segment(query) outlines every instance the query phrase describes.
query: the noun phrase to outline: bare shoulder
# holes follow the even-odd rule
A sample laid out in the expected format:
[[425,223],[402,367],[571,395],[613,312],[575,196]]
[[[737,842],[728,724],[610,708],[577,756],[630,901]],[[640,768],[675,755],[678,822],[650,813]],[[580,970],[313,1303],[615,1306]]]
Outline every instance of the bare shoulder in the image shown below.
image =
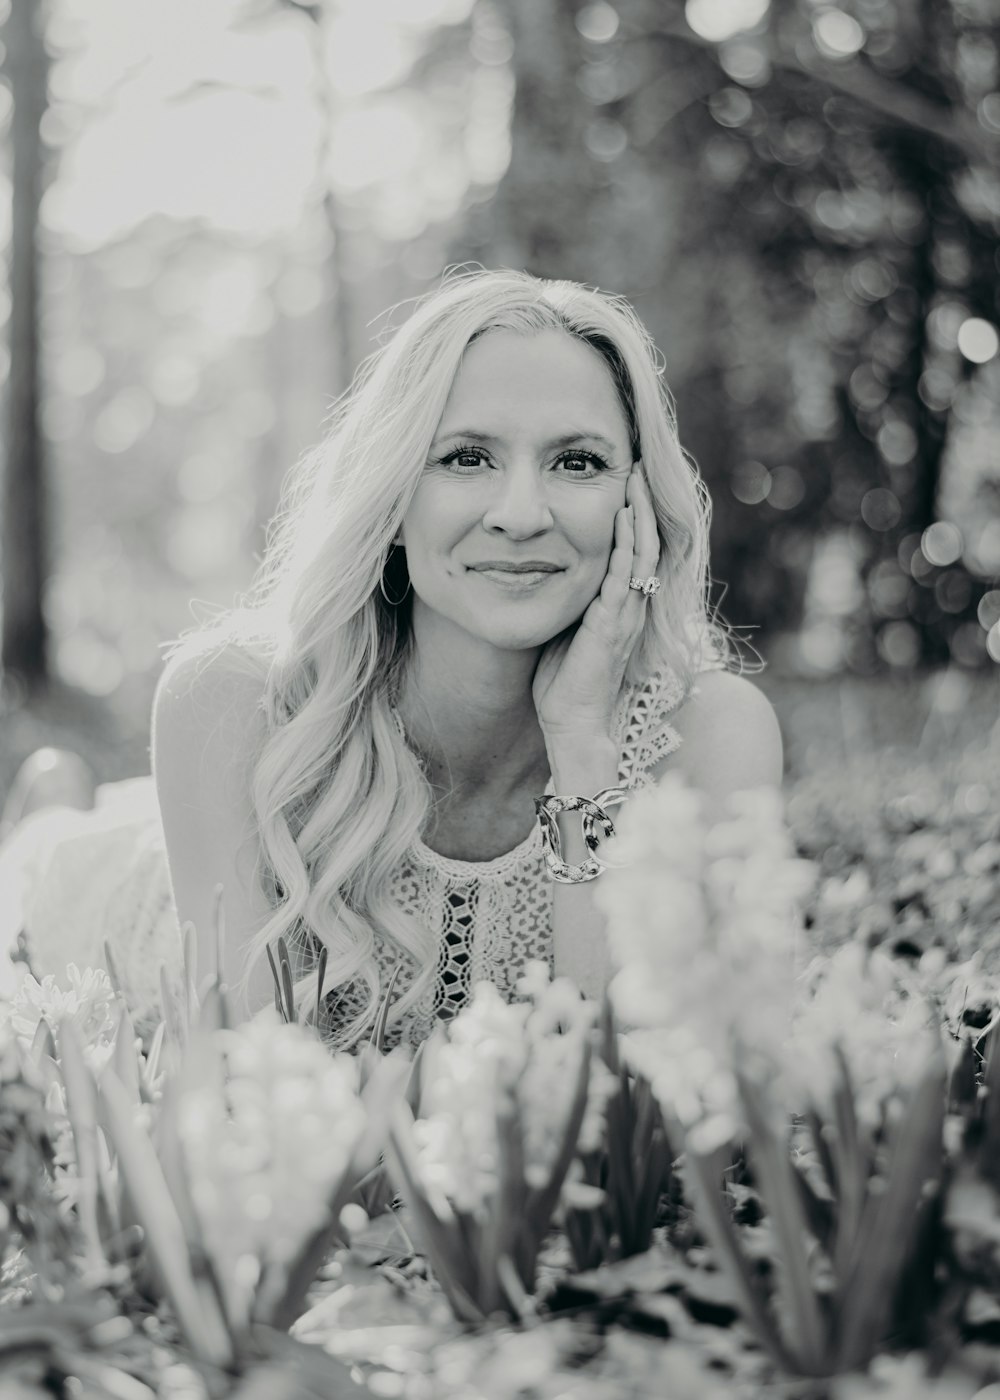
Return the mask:
[[233,642],[211,647],[183,646],[169,658],[159,680],[153,701],[152,728],[153,764],[159,787],[162,779],[169,783],[172,775],[201,782],[219,778],[220,770],[234,764],[247,765],[267,731],[262,703],[267,669],[261,660]]
[[700,673],[686,701],[671,722],[683,741],[671,767],[684,775],[691,784],[712,797],[723,800],[729,792],[760,786],[780,786],[783,772],[783,747],[779,724],[773,707],[764,692],[745,676],[721,670]]

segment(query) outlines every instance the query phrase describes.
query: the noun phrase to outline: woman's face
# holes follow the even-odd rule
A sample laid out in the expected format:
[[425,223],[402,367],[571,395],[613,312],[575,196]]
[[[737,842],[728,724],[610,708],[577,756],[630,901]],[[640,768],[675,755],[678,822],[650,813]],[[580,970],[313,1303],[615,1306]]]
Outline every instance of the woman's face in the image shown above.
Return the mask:
[[542,645],[579,620],[603,583],[612,547],[615,514],[625,503],[625,489],[632,463],[627,421],[610,372],[598,353],[570,334],[554,329],[526,334],[503,330],[489,332],[466,349],[430,450],[428,463],[404,519],[401,535],[414,595],[414,624],[426,610],[503,649],[519,649]]

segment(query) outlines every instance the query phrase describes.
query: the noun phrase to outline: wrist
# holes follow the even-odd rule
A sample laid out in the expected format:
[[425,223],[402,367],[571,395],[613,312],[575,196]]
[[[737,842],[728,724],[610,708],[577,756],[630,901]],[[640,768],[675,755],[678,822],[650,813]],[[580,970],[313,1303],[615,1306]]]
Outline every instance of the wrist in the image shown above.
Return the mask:
[[553,783],[557,794],[592,797],[595,793],[618,783],[618,763],[619,757],[617,745],[607,736],[581,735],[561,736],[548,742],[547,746]]

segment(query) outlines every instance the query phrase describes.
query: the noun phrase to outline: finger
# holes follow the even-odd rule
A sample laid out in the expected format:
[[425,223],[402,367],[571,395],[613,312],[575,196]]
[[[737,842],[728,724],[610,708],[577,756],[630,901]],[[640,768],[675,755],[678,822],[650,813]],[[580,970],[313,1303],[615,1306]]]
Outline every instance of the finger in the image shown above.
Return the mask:
[[634,537],[634,577],[646,578],[656,573],[659,564],[660,548],[660,538],[656,517],[647,483],[640,469],[636,468],[630,478],[629,495],[635,514]]
[[634,538],[633,515],[631,508],[626,505],[615,514],[614,542],[600,596],[606,604],[621,606],[626,597],[634,559]]

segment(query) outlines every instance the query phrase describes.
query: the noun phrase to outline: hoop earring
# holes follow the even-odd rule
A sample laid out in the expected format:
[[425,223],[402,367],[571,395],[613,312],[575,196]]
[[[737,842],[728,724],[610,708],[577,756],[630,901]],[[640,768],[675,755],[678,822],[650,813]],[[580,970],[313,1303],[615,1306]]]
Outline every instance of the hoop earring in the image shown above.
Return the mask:
[[402,596],[398,599],[391,599],[386,591],[384,573],[380,578],[379,589],[386,603],[391,607],[398,607],[404,602],[409,593],[411,588],[411,584],[409,580]]

